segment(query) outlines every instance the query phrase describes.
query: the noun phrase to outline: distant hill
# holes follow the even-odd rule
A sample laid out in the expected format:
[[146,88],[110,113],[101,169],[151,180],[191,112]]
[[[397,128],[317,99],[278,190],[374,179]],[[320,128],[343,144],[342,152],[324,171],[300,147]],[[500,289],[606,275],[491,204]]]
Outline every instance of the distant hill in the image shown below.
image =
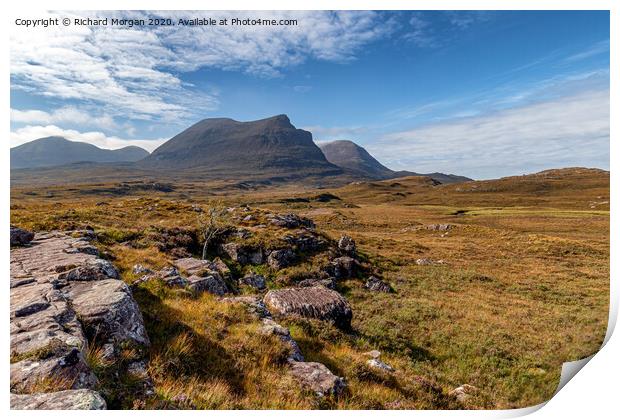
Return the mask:
[[109,163],[114,162],[134,162],[142,159],[150,154],[145,150],[135,146],[130,146],[115,150],[103,149],[88,143],[71,141],[61,137],[44,137],[10,149],[10,159],[11,169],[36,168],[57,166],[81,162]]
[[383,165],[366,151],[364,148],[349,140],[338,140],[319,145],[328,161],[342,168],[345,168],[360,174],[365,177],[369,177],[375,179],[385,179],[393,177],[394,172]]
[[425,174],[407,171],[394,171],[384,166],[364,149],[364,148],[349,140],[337,140],[330,142],[321,144],[320,147],[328,161],[340,167],[348,170],[364,178],[377,180],[397,178],[411,176],[424,176],[429,177],[443,184],[471,181],[471,179],[463,176],[439,173],[438,172]]
[[201,121],[172,138],[139,163],[140,167],[155,169],[174,170],[191,170],[197,174],[203,172],[207,178],[220,177],[227,179],[245,177],[297,177],[335,175],[342,173],[340,168],[327,161],[319,148],[313,142],[311,133],[294,127],[286,115],[279,115],[256,121],[241,122],[226,118],[212,118]]

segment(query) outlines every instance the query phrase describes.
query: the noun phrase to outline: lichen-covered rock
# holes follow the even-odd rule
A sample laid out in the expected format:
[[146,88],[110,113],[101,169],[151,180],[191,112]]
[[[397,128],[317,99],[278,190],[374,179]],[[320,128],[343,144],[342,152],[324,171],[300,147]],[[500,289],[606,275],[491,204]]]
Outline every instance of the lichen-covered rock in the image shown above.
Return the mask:
[[34,233],[14,226],[10,226],[10,246],[24,246],[30,244],[34,237]]
[[371,368],[387,372],[393,372],[394,370],[392,367],[384,362],[377,358],[371,358],[373,359],[369,359],[366,363]]
[[367,280],[365,284],[365,288],[371,291],[381,292],[385,293],[389,293],[393,290],[389,284],[374,276],[370,276]]
[[119,274],[115,267],[107,260],[96,258],[85,263],[85,264],[72,268],[65,272],[59,274],[59,279],[63,279],[69,281],[87,281],[107,279],[109,278],[114,279],[119,279]]
[[229,256],[232,260],[237,262],[240,264],[251,264],[256,265],[264,263],[264,254],[262,249],[243,245],[233,242],[224,244],[220,246],[221,252]]
[[191,257],[187,257],[189,258],[184,258],[175,260],[174,263],[177,268],[184,271],[190,275],[194,274],[199,275],[204,274],[205,271],[210,271],[212,263],[207,260],[203,260]]
[[314,392],[319,397],[333,396],[338,397],[346,387],[346,383],[344,378],[335,375],[323,364],[316,362],[290,362],[290,372],[295,379],[304,387]]
[[292,315],[329,321],[341,328],[349,329],[352,317],[352,310],[345,298],[335,291],[322,287],[303,287],[301,288],[291,288],[269,291],[264,298],[265,305],[274,314],[285,316]]
[[354,256],[356,252],[356,246],[355,242],[351,237],[347,235],[344,235],[340,237],[340,238],[337,245],[338,245],[338,249],[344,253],[351,256]]
[[325,240],[321,238],[314,232],[309,232],[305,230],[301,230],[292,234],[288,234],[283,237],[284,241],[285,241],[299,251],[304,252],[315,252],[323,249],[328,244]]
[[106,410],[106,404],[103,398],[95,391],[84,389],[69,390],[47,393],[38,393],[21,395],[12,393],[10,399],[10,408],[16,410]]
[[290,248],[284,248],[286,249],[275,250],[270,253],[267,260],[268,265],[274,270],[278,270],[289,266],[293,264],[295,260],[295,254]]
[[300,362],[304,360],[300,350],[297,343],[292,338],[288,329],[282,326],[271,319],[265,318],[261,320],[263,324],[261,331],[263,334],[276,336],[290,348],[290,352],[287,359],[289,362],[294,361]]
[[459,402],[464,403],[471,399],[475,395],[479,392],[478,388],[474,386],[468,384],[464,384],[450,391],[448,395],[454,398]]

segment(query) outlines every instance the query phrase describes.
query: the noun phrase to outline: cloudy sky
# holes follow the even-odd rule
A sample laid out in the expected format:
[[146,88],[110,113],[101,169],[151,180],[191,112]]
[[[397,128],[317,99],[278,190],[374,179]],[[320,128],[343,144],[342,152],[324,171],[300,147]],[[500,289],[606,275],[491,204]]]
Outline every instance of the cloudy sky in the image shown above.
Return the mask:
[[[531,172],[554,167],[579,166],[609,168],[609,12],[557,11],[513,12],[315,12],[79,12],[81,16],[131,18],[168,17],[174,20],[191,17],[297,19],[297,26],[117,27],[64,26],[34,29],[15,26],[11,28],[11,147],[53,134],[111,149],[133,144],[150,150],[202,118],[225,116],[240,120],[254,120],[285,112],[296,126],[312,131],[315,141],[346,139],[357,141],[390,168],[426,172],[437,171],[455,173],[481,179]],[[53,17],[74,17],[75,13],[53,12]]]

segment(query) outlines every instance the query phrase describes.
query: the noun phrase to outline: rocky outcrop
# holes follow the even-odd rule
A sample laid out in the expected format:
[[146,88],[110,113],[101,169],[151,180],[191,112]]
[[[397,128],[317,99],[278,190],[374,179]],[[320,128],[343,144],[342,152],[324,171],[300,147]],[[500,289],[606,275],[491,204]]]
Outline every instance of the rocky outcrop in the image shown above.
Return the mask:
[[32,394],[37,396],[29,399],[22,396],[15,396],[12,400],[26,408],[44,405],[45,394],[50,396],[50,407],[62,406],[62,399],[67,398],[67,407],[78,404],[84,394],[66,393],[37,393],[42,388],[52,388],[59,391],[94,387],[99,382],[84,357],[88,348],[101,347],[106,358],[113,361],[120,357],[121,350],[132,348],[136,358],[140,358],[149,342],[140,311],[127,285],[118,278],[118,272],[109,262],[98,257],[96,248],[89,243],[90,236],[75,238],[59,231],[35,235],[29,247],[11,249],[11,287],[10,291],[11,351],[11,390],[16,394]]
[[310,219],[302,217],[292,213],[287,214],[280,214],[274,215],[272,214],[268,215],[268,221],[272,224],[276,226],[290,229],[304,227],[313,229],[315,226],[314,222]]
[[352,311],[350,306],[346,300],[337,292],[323,287],[318,286],[315,287],[290,288],[270,291],[265,295],[264,300],[265,304],[270,311],[276,315],[287,316],[291,315],[318,319],[332,322],[338,327],[346,329],[350,328],[352,316]]
[[344,379],[335,375],[323,364],[316,362],[290,362],[290,371],[292,375],[303,387],[312,391],[320,397],[331,396],[336,396],[340,395],[347,385]]
[[262,319],[263,327],[261,328],[261,332],[266,335],[271,335],[276,336],[290,348],[289,357],[286,359],[290,362],[300,362],[305,361],[298,346],[296,342],[292,338],[288,329],[282,326],[269,318]]
[[24,229],[18,228],[19,227],[10,226],[10,246],[22,246],[27,245],[31,242],[34,237],[34,233],[31,232]]
[[355,271],[359,264],[354,258],[347,256],[344,256],[333,259],[324,269],[324,270],[328,275],[336,278],[337,280],[349,278],[353,277],[355,275]]
[[11,394],[10,403],[11,409],[16,410],[29,410],[33,409],[44,410],[102,410],[106,409],[106,403],[99,393],[91,390],[83,389],[77,390],[69,390],[47,393],[37,393],[25,395],[15,394]]
[[264,276],[254,273],[248,273],[243,277],[239,279],[239,283],[253,288],[257,290],[264,290],[266,287],[266,281]]

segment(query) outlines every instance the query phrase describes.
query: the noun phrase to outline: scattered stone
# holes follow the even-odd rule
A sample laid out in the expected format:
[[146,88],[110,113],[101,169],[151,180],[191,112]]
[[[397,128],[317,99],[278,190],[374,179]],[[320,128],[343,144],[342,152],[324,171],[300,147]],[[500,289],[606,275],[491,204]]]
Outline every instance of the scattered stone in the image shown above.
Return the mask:
[[464,384],[460,386],[449,392],[449,395],[453,397],[458,401],[463,403],[469,400],[474,395],[479,391],[476,387],[468,384]]
[[132,267],[132,273],[135,274],[152,274],[153,272],[151,269],[147,268],[140,264],[137,264]]
[[245,216],[242,220],[246,222],[252,221],[256,219],[255,218],[253,215],[249,215]]
[[389,284],[374,276],[370,276],[367,280],[365,284],[365,288],[371,291],[381,292],[388,293],[392,292],[392,288]]
[[454,226],[450,224],[430,224],[432,225],[427,225],[425,228],[428,230],[445,231],[449,230]]
[[262,275],[256,274],[252,272],[247,274],[239,280],[239,283],[244,284],[258,290],[264,290],[266,287],[266,283],[265,279]]
[[268,215],[270,223],[277,226],[291,229],[294,228],[304,227],[307,228],[314,228],[315,226],[314,222],[307,218],[301,217],[292,213],[287,214],[279,215]]
[[350,236],[344,235],[339,239],[338,244],[338,249],[344,253],[351,256],[354,256],[356,252],[356,246],[355,242]]
[[272,269],[277,270],[287,267],[293,264],[295,260],[295,253],[290,249],[286,248],[286,249],[275,250],[270,253],[267,260],[268,264]]
[[415,261],[416,265],[420,265],[424,266],[431,265],[442,265],[446,264],[444,260],[434,260],[427,258],[424,258],[420,259],[416,259]]
[[10,226],[10,246],[22,246],[29,245],[34,238],[34,233],[14,226]]
[[366,355],[374,359],[378,359],[381,355],[381,352],[377,350],[372,350],[363,354]]
[[294,361],[303,363],[304,359],[298,346],[291,336],[289,330],[272,320],[272,319],[267,318],[262,319],[263,326],[261,330],[262,333],[268,335],[274,335],[278,337],[286,344],[290,347],[289,357],[286,359],[290,362]]
[[304,387],[314,392],[317,396],[321,397],[332,396],[336,397],[340,395],[346,387],[346,383],[344,378],[335,375],[323,364],[316,362],[290,362],[290,371],[293,377]]
[[322,287],[303,287],[301,288],[291,288],[269,291],[264,298],[264,303],[271,312],[282,316],[295,315],[308,318],[314,318],[332,322],[337,326],[344,329],[349,329],[352,317],[352,310],[345,298],[335,291]]
[[385,363],[377,358],[372,358],[366,362],[367,365],[372,368],[388,372],[393,372],[394,370],[391,366]]
[[78,389],[74,390],[69,390],[47,393],[38,393],[21,395],[11,393],[10,402],[10,408],[13,410],[106,410],[106,405],[105,401],[97,391],[85,389]]

